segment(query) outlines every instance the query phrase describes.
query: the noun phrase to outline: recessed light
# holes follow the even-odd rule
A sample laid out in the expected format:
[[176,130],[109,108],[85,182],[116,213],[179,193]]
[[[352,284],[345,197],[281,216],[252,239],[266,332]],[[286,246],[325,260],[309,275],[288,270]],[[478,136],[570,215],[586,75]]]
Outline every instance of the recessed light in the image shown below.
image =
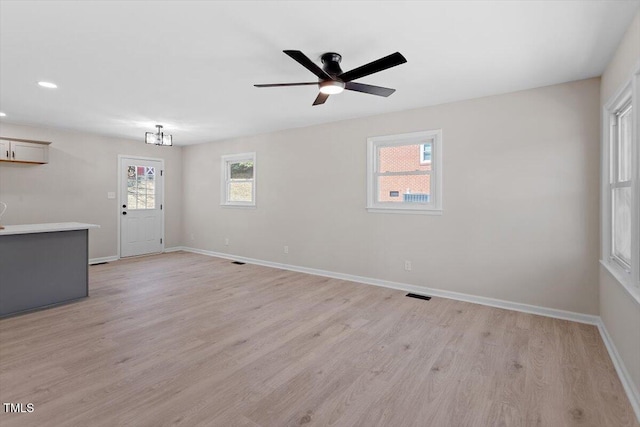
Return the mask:
[[0,112],[0,117],[6,117],[6,114],[4,112]]
[[42,87],[53,89],[57,88],[58,87],[56,84],[49,82],[43,81],[38,82],[38,84]]

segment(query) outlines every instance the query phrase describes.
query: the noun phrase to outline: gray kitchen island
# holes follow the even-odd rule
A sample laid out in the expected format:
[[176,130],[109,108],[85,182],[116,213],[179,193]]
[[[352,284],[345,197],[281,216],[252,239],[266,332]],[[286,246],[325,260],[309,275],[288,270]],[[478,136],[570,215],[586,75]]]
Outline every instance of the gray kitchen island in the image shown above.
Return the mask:
[[72,222],[64,223],[35,224],[6,226],[0,230],[0,317],[7,316],[69,302],[88,297],[88,229],[100,227],[97,225]]

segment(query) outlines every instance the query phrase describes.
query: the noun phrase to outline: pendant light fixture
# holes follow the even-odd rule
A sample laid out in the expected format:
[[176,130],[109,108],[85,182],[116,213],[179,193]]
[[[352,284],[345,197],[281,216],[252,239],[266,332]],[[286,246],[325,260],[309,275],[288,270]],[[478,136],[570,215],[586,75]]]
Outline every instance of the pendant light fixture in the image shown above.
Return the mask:
[[156,125],[157,130],[155,133],[151,132],[145,132],[145,143],[157,145],[162,146],[172,146],[172,135],[163,133],[162,131],[163,127],[162,125]]

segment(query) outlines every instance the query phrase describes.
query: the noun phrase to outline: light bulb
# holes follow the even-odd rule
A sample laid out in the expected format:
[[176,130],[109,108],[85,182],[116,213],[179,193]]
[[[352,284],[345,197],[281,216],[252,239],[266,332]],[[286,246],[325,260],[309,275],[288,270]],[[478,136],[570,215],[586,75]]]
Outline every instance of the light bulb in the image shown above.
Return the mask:
[[321,93],[329,95],[337,94],[341,93],[344,89],[346,83],[339,81],[330,80],[319,83],[320,88],[319,89]]

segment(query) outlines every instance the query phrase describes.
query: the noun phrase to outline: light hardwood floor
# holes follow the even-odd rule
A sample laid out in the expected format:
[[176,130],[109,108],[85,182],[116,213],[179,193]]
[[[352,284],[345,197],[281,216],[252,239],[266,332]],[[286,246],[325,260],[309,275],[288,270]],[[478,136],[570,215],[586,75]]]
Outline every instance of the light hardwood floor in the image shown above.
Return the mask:
[[235,265],[226,260],[181,252],[115,262],[90,268],[90,298],[81,302],[0,320],[0,402],[33,403],[36,411],[29,414],[0,414],[0,426],[246,426],[464,426],[639,426],[596,328],[592,326],[439,298],[426,301],[406,298],[404,292],[252,265]]

